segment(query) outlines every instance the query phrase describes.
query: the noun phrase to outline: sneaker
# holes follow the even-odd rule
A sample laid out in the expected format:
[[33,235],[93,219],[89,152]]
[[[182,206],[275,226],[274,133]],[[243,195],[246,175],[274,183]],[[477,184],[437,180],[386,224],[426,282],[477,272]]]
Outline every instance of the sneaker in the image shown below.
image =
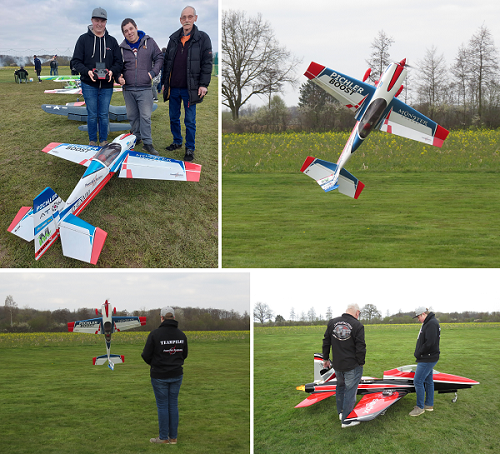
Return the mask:
[[93,141],[90,141],[89,144],[89,146],[95,146],[93,147],[97,146],[97,142]]
[[165,150],[169,151],[173,151],[177,149],[182,147],[182,144],[179,144],[173,143],[165,148],[167,149]]
[[151,438],[150,441],[151,443],[162,444],[168,444],[170,443],[169,440],[162,440],[158,437],[154,438]]
[[425,411],[425,410],[417,406],[415,406],[413,410],[409,413],[409,416],[418,416],[424,413]]
[[170,439],[168,440],[170,444],[177,444],[177,438],[175,439]]
[[152,144],[145,144],[144,142],[143,147],[143,151],[145,151],[150,154],[157,156],[160,154],[154,149],[154,148]]
[[194,150],[186,148],[185,152],[184,161],[190,162],[194,160]]
[[424,410],[429,411],[433,411],[433,406],[424,405]]
[[99,143],[99,146],[103,147],[108,144],[108,141],[106,140],[102,141]]
[[342,428],[346,428],[355,426],[360,424],[360,422],[358,421],[353,421],[349,423],[345,423],[341,425]]

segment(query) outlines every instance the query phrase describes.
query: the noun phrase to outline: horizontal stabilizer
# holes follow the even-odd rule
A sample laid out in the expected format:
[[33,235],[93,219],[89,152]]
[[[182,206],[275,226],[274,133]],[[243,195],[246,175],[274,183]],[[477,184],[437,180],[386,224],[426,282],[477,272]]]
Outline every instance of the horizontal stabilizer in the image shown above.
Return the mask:
[[107,233],[100,229],[91,225],[72,214],[68,214],[60,224],[60,232],[63,251],[63,255],[89,263],[96,264],[105,241]]
[[336,394],[335,390],[332,392],[327,392],[312,394],[310,395],[304,400],[294,407],[296,408],[300,408],[310,406]]
[[169,158],[131,151],[125,159],[122,165],[119,176],[121,178],[153,179],[162,180],[191,181],[200,181],[201,165],[190,162],[185,162]]
[[[108,359],[108,355],[101,355],[103,356],[94,357],[93,360],[93,365],[104,365]],[[112,363],[117,364],[124,363],[124,355],[110,355],[109,358]]]
[[341,193],[350,197],[357,199],[364,187],[364,184],[342,167],[337,178],[336,174],[338,167],[336,164],[309,156],[306,159],[301,169],[302,172],[314,179],[322,188],[326,192],[328,192],[338,188]]
[[33,211],[31,207],[21,207],[14,219],[10,225],[7,230],[12,233],[21,238],[27,241],[32,241],[34,238],[34,223],[32,215]]

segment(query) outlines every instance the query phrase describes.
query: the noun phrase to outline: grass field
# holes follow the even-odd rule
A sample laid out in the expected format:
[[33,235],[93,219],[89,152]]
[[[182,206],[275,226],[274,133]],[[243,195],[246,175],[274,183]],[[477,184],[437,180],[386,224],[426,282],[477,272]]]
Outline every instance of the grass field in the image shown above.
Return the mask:
[[[81,218],[109,234],[96,266],[100,267],[218,267],[218,82],[214,77],[204,101],[197,108],[197,134],[195,162],[202,165],[200,183],[182,183],[170,181],[112,179],[81,214]],[[63,84],[49,81],[15,85],[12,68],[0,68],[0,103],[2,107],[0,157],[0,267],[90,267],[94,266],[62,256],[60,240],[38,261],[34,260],[34,245],[6,232],[8,227],[21,206],[31,206],[34,197],[49,185],[65,200],[83,174],[84,168],[40,151],[50,142],[63,142],[88,144],[88,134],[77,129],[83,123],[69,120],[63,116],[47,114],[39,107],[43,104],[63,104],[77,100],[77,95],[44,94],[45,89],[62,88]],[[168,103],[163,103],[161,93],[157,109],[152,115],[153,143],[161,155],[183,160],[184,148],[171,152],[164,151],[172,141],[168,116]],[[123,93],[114,93],[111,104],[124,106]],[[60,75],[70,74],[68,67],[60,67]],[[123,132],[109,134],[110,141]],[[143,150],[140,144],[136,150]]]
[[92,357],[105,353],[103,336],[63,333],[11,335],[0,334],[0,384],[0,453],[88,453],[105,452],[110,454],[159,452],[165,449],[193,453],[248,453],[250,444],[250,365],[249,332],[242,332],[186,332],[189,342],[189,354],[184,366],[184,377],[179,398],[180,419],[178,445],[168,447],[150,444],[149,439],[158,435],[157,410],[149,376],[149,367],[140,356],[148,333],[118,333],[114,335],[111,349],[112,353],[125,355],[125,363],[116,366],[114,372],[105,366],[92,366]]
[[348,133],[302,134],[265,134],[227,135],[223,137],[222,266],[228,267],[500,267],[500,239],[496,233],[500,200],[497,184],[500,170],[500,131],[453,131],[441,149],[382,133],[373,133],[349,161],[347,168],[367,185],[357,201],[336,192],[326,193],[311,179],[299,172],[305,158],[310,155],[335,162],[348,137]]
[[[305,453],[328,452],[384,454],[407,454],[425,452],[454,453],[497,453],[500,440],[500,422],[498,415],[500,408],[500,386],[498,375],[500,324],[441,324],[441,357],[436,367],[438,371],[459,375],[478,380],[480,384],[471,389],[459,391],[457,403],[450,402],[454,394],[435,394],[434,412],[415,418],[408,417],[416,402],[415,394],[408,395],[389,409],[385,415],[350,429],[340,429],[334,396],[307,408],[293,408],[308,395],[294,387],[313,381],[313,354],[321,351],[325,327],[298,327],[254,328],[254,453]],[[372,325],[365,328],[367,355],[363,375],[381,377],[384,370],[408,364],[415,364],[413,354],[419,325]]]

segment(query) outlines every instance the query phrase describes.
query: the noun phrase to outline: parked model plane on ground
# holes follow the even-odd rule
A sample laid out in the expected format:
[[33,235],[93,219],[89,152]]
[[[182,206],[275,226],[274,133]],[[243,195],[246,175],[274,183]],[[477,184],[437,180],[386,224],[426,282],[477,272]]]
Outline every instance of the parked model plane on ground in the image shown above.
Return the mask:
[[89,263],[96,264],[108,233],[76,217],[107,183],[114,174],[118,172],[120,178],[129,178],[186,181],[199,181],[201,169],[201,165],[133,151],[137,137],[131,134],[123,134],[104,147],[72,144],[52,143],[46,146],[43,151],[70,161],[84,165],[87,169],[69,197],[65,202],[48,186],[33,200],[33,207],[22,207],[7,230],[25,240],[35,242],[35,259],[38,260],[60,235],[62,244],[63,255]]
[[[357,395],[364,395],[345,420],[346,423],[357,421],[369,421],[384,413],[389,407],[409,393],[415,392],[413,381],[417,365],[408,365],[385,371],[382,379],[363,376],[357,390]],[[335,372],[333,368],[327,370],[323,368],[323,356],[317,352],[314,356],[314,382],[295,388],[311,394],[294,408],[307,407],[336,394],[337,381]],[[479,382],[460,376],[442,373],[434,370],[433,375],[435,391],[439,393],[455,393],[454,403],[457,399],[457,393],[459,389],[469,388],[480,383]]]
[[403,89],[403,83],[406,78],[406,58],[397,63],[390,64],[374,86],[365,82],[368,78],[371,70],[366,71],[363,82],[312,62],[304,75],[355,113],[356,123],[340,157],[336,164],[309,156],[302,166],[301,171],[315,180],[327,192],[338,188],[341,193],[357,199],[365,185],[343,168],[351,156],[373,130],[379,130],[439,147],[441,147],[449,132],[397,98]]
[[[68,332],[76,332],[100,334],[104,334],[107,352],[107,354],[93,358],[93,365],[104,365],[108,360],[108,367],[113,370],[115,364],[124,363],[124,355],[114,355],[110,354],[111,337],[112,333],[126,330],[146,325],[146,317],[128,316],[116,316],[116,308],[113,308],[107,300],[102,305],[100,310],[101,316],[97,318],[73,322],[68,323]],[[96,316],[100,312],[96,309]]]

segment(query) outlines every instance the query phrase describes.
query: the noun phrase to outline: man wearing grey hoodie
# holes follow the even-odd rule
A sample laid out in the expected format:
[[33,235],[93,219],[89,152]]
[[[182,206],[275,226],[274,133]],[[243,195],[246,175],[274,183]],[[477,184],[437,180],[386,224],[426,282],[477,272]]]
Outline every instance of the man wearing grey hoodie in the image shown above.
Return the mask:
[[122,21],[121,27],[125,40],[119,45],[123,58],[123,74],[117,79],[122,86],[127,112],[127,116],[131,123],[131,131],[137,138],[137,144],[142,140],[144,151],[154,155],[159,155],[153,147],[151,129],[151,115],[153,107],[152,81],[160,72],[163,65],[163,54],[155,41],[141,30],[138,29],[134,19],[127,18]]

